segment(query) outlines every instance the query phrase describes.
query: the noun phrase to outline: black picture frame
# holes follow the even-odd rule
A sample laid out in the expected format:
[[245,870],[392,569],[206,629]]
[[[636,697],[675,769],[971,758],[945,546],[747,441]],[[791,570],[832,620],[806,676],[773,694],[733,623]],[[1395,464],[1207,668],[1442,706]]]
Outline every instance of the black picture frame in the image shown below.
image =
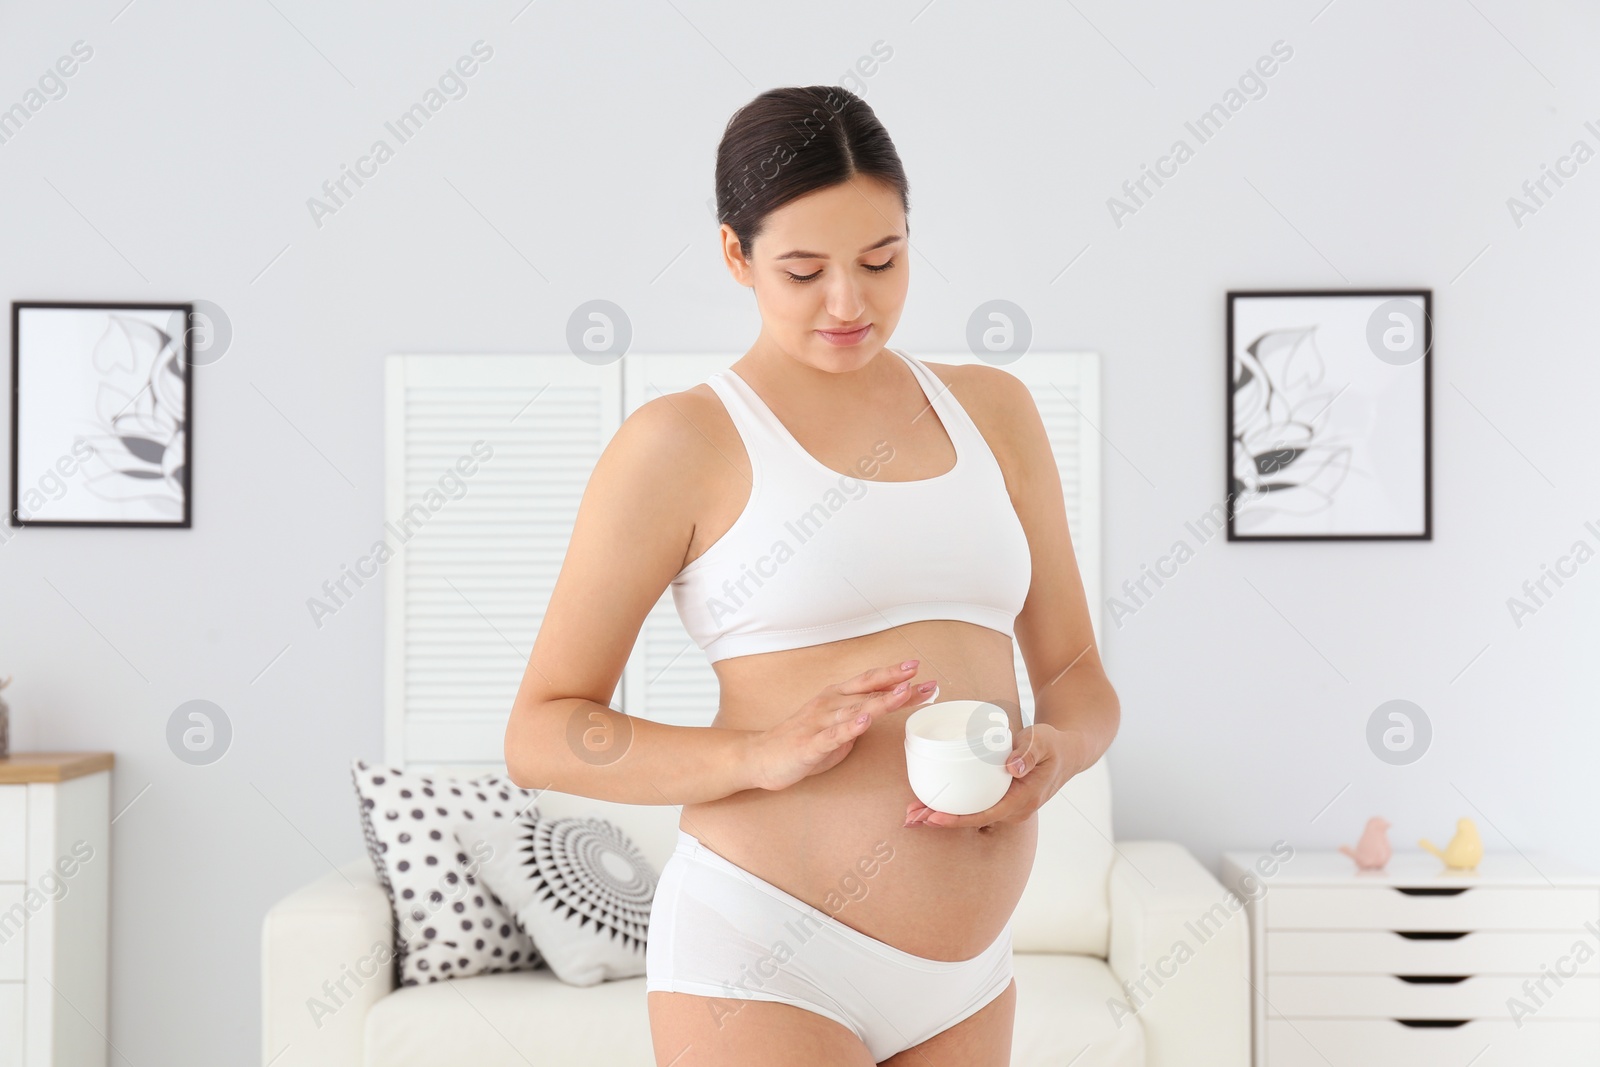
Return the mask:
[[[1432,539],[1431,423],[1433,380],[1432,290],[1428,288],[1402,289],[1338,289],[1228,290],[1226,294],[1226,345],[1224,355],[1226,421],[1224,478],[1228,541],[1380,541]],[[1300,503],[1316,503],[1327,495],[1310,481],[1286,482],[1276,475],[1304,457],[1311,448],[1286,447],[1250,454],[1243,430],[1236,420],[1244,391],[1274,388],[1260,363],[1241,360],[1236,331],[1241,301],[1281,299],[1300,301],[1371,301],[1373,309],[1365,325],[1366,351],[1355,351],[1349,326],[1358,307],[1329,308],[1330,317],[1342,319],[1334,368],[1342,361],[1353,372],[1340,393],[1359,377],[1384,374],[1381,364],[1394,365],[1396,376],[1408,364],[1420,362],[1420,441],[1415,444],[1421,456],[1397,456],[1391,463],[1394,480],[1410,484],[1417,478],[1410,465],[1420,459],[1420,502],[1420,530],[1405,529],[1399,521],[1390,529],[1376,528],[1365,531],[1315,529],[1315,522],[1298,518],[1264,520],[1261,512],[1279,510],[1257,504],[1268,492],[1299,491]],[[1396,356],[1380,354],[1373,344],[1374,326],[1384,308],[1394,314],[1390,301],[1421,301],[1421,354],[1405,358],[1410,348]],[[1244,348],[1252,361],[1272,332],[1292,335],[1276,344],[1299,344],[1293,337],[1294,329],[1303,329],[1312,340],[1321,320],[1309,326],[1261,333]],[[1361,454],[1381,468],[1384,456],[1370,444]],[[1349,463],[1351,448],[1322,446],[1327,453],[1344,452],[1343,462]],[[1256,531],[1239,529],[1241,513],[1249,518]],[[1322,467],[1313,467],[1314,476],[1326,485]],[[1311,358],[1321,368],[1322,355],[1316,352]],[[1294,431],[1306,424],[1291,420]],[[1372,366],[1357,365],[1358,360],[1372,361]],[[1261,380],[1252,384],[1252,370]],[[1334,511],[1329,501],[1323,512]],[[1399,402],[1387,400],[1392,409]],[[1290,531],[1287,526],[1306,527]]]
[[[193,374],[194,303],[17,301],[11,303],[11,433],[10,494],[6,520],[10,526],[192,528]],[[171,438],[151,437],[149,428],[118,433],[115,423],[101,431],[101,440],[116,440],[123,453],[102,454],[95,448],[89,453],[110,469],[87,476],[89,481],[107,477],[126,486],[129,479],[177,489],[178,500],[159,494],[127,495],[120,503],[124,512],[177,510],[175,517],[111,517],[120,502],[115,497],[91,493],[101,499],[106,517],[34,517],[35,508],[24,505],[42,496],[54,478],[78,476],[82,469],[68,460],[77,459],[86,467],[76,434],[71,450],[45,466],[24,465],[23,454],[32,425],[24,420],[44,419],[53,413],[30,410],[24,377],[25,361],[37,356],[24,351],[24,315],[33,312],[107,313],[108,322],[142,327],[140,344],[129,343],[130,374],[146,376],[145,384],[132,391],[124,411],[131,408],[159,421],[162,432],[182,434],[181,464],[175,464]],[[171,383],[156,381],[162,373],[182,378],[181,415],[171,402]],[[140,368],[138,352],[153,348],[148,367]],[[146,317],[121,315],[117,312],[137,312]],[[54,431],[57,439],[72,431]],[[147,321],[165,316],[164,322]]]

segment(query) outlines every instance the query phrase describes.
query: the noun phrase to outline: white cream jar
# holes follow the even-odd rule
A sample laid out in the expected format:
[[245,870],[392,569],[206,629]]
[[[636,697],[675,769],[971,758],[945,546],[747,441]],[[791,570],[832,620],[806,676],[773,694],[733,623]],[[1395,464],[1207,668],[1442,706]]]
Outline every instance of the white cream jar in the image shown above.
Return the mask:
[[937,811],[958,815],[973,814],[993,806],[1006,793],[1014,776],[1004,767],[1012,748],[1012,733],[1006,713],[1000,706],[981,700],[954,700],[925,705],[906,718],[905,748],[909,783],[918,801]]

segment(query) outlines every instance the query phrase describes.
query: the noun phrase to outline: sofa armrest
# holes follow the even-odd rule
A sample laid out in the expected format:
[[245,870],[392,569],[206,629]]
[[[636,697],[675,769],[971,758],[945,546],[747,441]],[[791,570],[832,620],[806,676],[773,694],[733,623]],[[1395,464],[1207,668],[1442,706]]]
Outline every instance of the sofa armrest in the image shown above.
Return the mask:
[[367,1008],[393,989],[393,922],[389,901],[370,860],[364,855],[281,898],[268,911],[262,927],[262,1064],[274,1067],[359,1067],[363,1062],[363,1034]]
[[1161,841],[1118,841],[1109,881],[1110,929],[1108,962],[1125,995],[1110,1006],[1119,1027],[1137,1022],[1145,1034],[1147,1067],[1249,1067],[1251,1052],[1251,1020],[1249,927],[1242,900],[1230,892],[1180,844]]

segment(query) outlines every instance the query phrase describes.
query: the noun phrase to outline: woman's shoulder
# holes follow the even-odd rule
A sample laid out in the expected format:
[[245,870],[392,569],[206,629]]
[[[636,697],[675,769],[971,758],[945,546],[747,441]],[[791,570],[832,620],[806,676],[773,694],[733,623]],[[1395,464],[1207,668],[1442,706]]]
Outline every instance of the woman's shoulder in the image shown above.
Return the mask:
[[687,457],[711,447],[711,441],[718,436],[718,421],[727,422],[721,402],[709,384],[702,382],[686,389],[670,393],[661,393],[641,403],[625,417],[614,438],[626,452],[644,462],[681,463]]
[[931,362],[897,348],[900,353],[914,357],[948,388],[971,417],[987,429],[989,425],[1002,424],[1019,413],[1019,407],[1024,411],[1034,409],[1034,401],[1028,386],[1018,377],[999,367],[980,360],[955,364]]

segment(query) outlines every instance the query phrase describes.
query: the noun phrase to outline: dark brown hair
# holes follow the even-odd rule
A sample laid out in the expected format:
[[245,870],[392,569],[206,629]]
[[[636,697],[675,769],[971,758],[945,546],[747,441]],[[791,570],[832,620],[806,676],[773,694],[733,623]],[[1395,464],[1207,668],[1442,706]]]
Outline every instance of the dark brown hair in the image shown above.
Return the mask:
[[909,186],[900,158],[889,135],[869,105],[849,90],[833,85],[773,88],[756,97],[731,115],[718,148],[715,169],[717,220],[730,225],[739,239],[744,255],[748,257],[769,213],[796,198],[860,175],[879,179],[899,193],[903,208],[909,216]]

